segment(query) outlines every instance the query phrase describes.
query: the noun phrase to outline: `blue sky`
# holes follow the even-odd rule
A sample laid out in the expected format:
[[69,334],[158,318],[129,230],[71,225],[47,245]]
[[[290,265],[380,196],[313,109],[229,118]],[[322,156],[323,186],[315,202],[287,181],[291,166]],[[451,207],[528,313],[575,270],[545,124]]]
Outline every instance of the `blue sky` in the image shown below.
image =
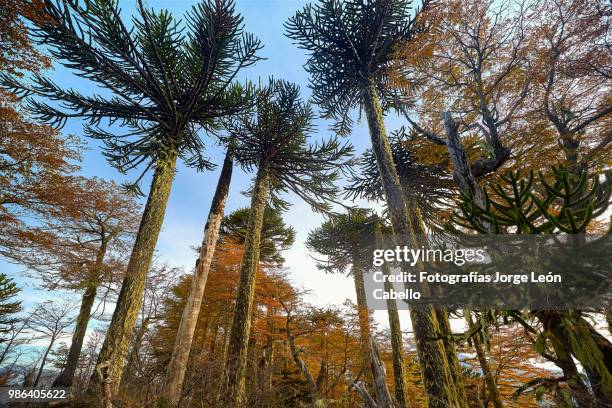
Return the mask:
[[[214,171],[201,173],[179,164],[157,249],[158,258],[173,266],[182,266],[186,271],[190,271],[195,261],[195,255],[191,247],[201,242],[204,224],[220,170],[220,166]],[[307,55],[284,36],[283,23],[305,5],[306,1],[286,0],[237,0],[236,8],[244,17],[245,30],[254,33],[265,45],[260,55],[267,58],[242,73],[242,79],[265,79],[272,76],[297,83],[302,89],[302,93],[305,98],[309,96],[307,73],[302,69]],[[296,244],[284,254],[292,283],[311,290],[309,301],[318,304],[340,304],[347,298],[354,299],[354,288],[352,279],[344,276],[327,275],[317,270],[304,245],[308,232],[323,221],[322,216],[314,213],[294,195],[284,197],[293,204],[285,216],[286,223],[297,230]],[[121,182],[137,178],[137,171],[123,176],[109,165],[101,154],[100,146],[94,141],[88,140],[89,149],[85,153],[81,173],[86,176],[96,176]],[[21,277],[24,268],[8,264],[0,259],[0,270],[6,271],[24,287],[23,298],[26,307],[58,294],[38,289]],[[236,168],[225,213],[249,205],[249,200],[241,192],[247,190],[253,175],[244,173]],[[90,94],[98,90],[91,82],[81,79],[59,66],[47,74],[56,82],[63,86],[73,87],[86,94]],[[146,4],[156,9],[167,8],[177,17],[183,15],[196,2],[185,0],[149,0]],[[364,123],[357,123],[350,138],[358,153],[369,147],[369,137]],[[317,119],[317,130],[312,136],[314,140],[333,135],[329,128],[330,122]],[[220,164],[223,159],[223,151],[209,139],[208,153],[214,163]],[[82,134],[82,123],[77,120],[70,120],[63,129],[65,133]],[[135,12],[135,0],[119,0],[125,17]],[[394,130],[403,124],[398,118],[387,118],[387,130]],[[378,319],[383,325],[386,318],[384,313],[377,312]],[[149,176],[143,183],[143,192],[148,190]]]

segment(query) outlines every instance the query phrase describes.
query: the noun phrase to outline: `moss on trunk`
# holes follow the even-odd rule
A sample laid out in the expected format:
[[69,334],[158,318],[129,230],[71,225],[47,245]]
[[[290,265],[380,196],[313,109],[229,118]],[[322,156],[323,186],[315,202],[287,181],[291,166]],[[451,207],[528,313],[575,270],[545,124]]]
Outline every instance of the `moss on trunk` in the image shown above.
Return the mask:
[[175,151],[170,151],[164,156],[157,159],[155,171],[147,201],[125,275],[112,319],[98,357],[96,368],[90,382],[89,392],[106,400],[111,399],[117,392],[130,341],[142,303],[146,279],[163,221],[176,167],[177,155]]
[[165,383],[162,392],[162,396],[165,400],[166,405],[173,407],[178,406],[180,399],[192,342],[198,319],[203,296],[219,233],[221,222],[223,218],[225,205],[228,196],[233,167],[233,154],[229,146],[226,155],[212,202],[204,232],[204,236],[191,285],[189,296],[185,305],[175,340],[172,355],[166,373]]
[[606,359],[602,349],[593,335],[587,322],[582,320],[577,311],[569,311],[560,313],[558,324],[551,324],[550,329],[557,338],[564,340],[566,345],[572,353],[581,364],[586,372],[597,403],[602,404],[612,401],[612,374],[606,364]]
[[220,406],[239,407],[243,405],[245,388],[245,375],[247,359],[247,355],[253,305],[256,275],[258,267],[260,253],[261,233],[266,205],[269,193],[269,175],[265,165],[260,165],[253,191],[242,263],[235,306],[227,352],[226,363],[223,375],[223,383],[220,398]]
[[[403,346],[403,339],[397,304],[395,300],[387,299],[386,303],[389,322],[392,351],[392,361],[394,374],[395,398],[397,403],[400,408],[407,408],[408,403],[407,398],[407,394],[405,362]],[[376,243],[376,248],[386,248],[381,232],[380,225],[375,225]],[[382,266],[383,273],[387,276],[391,276],[391,271],[389,265],[385,262]],[[389,293],[393,288],[392,283],[385,279],[384,284],[385,291]]]
[[[443,333],[436,311],[431,308],[410,311],[419,361],[421,366],[423,380],[428,397],[428,406],[432,408],[460,408],[467,407],[467,400],[461,381],[453,370],[452,366],[458,366],[457,357],[449,355],[442,340],[431,340]],[[396,244],[418,247],[411,220],[408,213],[398,175],[394,165],[390,146],[385,131],[384,120],[375,83],[369,83],[364,92],[364,106],[368,122],[372,145],[383,187],[393,228]]]

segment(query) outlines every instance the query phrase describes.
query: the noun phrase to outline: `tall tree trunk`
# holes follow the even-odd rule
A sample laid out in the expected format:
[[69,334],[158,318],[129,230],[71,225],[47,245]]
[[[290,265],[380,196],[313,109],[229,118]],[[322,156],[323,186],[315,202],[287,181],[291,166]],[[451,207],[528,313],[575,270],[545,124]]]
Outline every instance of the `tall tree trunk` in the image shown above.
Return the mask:
[[[612,400],[612,374],[609,368],[606,364],[606,356],[590,329],[588,322],[584,322],[578,317],[575,314],[580,312],[570,311],[558,313],[552,317],[552,321],[549,325],[549,329],[576,358],[580,362],[588,376],[595,398],[598,404],[607,403]],[[550,314],[546,318],[551,319]]]
[[172,355],[168,366],[162,394],[169,406],[174,407],[178,405],[180,398],[193,338],[199,315],[203,296],[215,249],[219,234],[220,225],[223,218],[225,206],[231,181],[233,166],[233,155],[231,147],[228,147],[223,165],[213,199],[204,231],[204,236],[192,281],[189,296],[186,303],[175,339]]
[[[478,183],[476,178],[473,173],[463,144],[459,138],[458,130],[458,126],[449,112],[444,112],[443,116],[445,131],[447,138],[447,146],[453,169],[453,178],[455,183],[462,193],[471,195],[478,206],[484,207],[485,203],[485,196],[484,191]],[[472,339],[476,352],[485,380],[486,387],[489,393],[489,397],[492,403],[495,408],[502,408],[501,400],[495,379],[491,373],[485,352],[477,334]],[[474,324],[469,310],[464,310],[465,318],[469,328],[472,328]],[[482,222],[482,226],[490,233],[494,233],[493,226],[486,222]],[[494,138],[497,143],[495,147],[498,150],[503,149],[497,137]],[[491,129],[496,128],[491,123]]]
[[555,364],[562,370],[572,397],[574,402],[575,408],[590,408],[594,407],[593,397],[592,395],[580,376],[576,365],[571,355],[568,351],[568,346],[562,344],[563,340],[559,339],[549,330],[545,328],[548,332],[551,343],[554,350],[556,359]]
[[[146,279],[163,221],[175,173],[177,154],[174,150],[157,159],[155,171],[147,201],[131,255],[113,316],[98,357],[97,367],[90,383],[91,392],[98,395],[106,394],[106,389],[112,394],[104,398],[112,398],[118,390],[120,378],[132,334],[143,300],[143,296]],[[102,373],[103,379],[97,374]]]
[[268,171],[262,163],[259,169],[253,190],[242,263],[235,307],[233,317],[226,363],[223,376],[223,384],[221,394],[221,405],[231,407],[240,407],[244,401],[246,363],[254,296],[256,274],[259,262],[261,234],[265,209],[269,193],[269,176]]
[[388,401],[392,401],[391,395],[386,382],[386,371],[380,367],[380,360],[377,355],[373,355],[373,350],[376,350],[375,344],[371,334],[370,317],[370,312],[367,305],[367,301],[364,283],[363,270],[358,261],[353,261],[353,274],[356,292],[358,316],[360,331],[363,363],[365,367],[366,372],[371,372],[364,379],[371,381],[376,398],[382,405]]
[[[428,397],[428,407],[433,408],[462,408],[467,407],[467,400],[461,379],[452,371],[451,367],[458,364],[456,355],[451,357],[454,361],[449,362],[449,357],[443,340],[430,340],[440,335],[441,330],[436,311],[432,308],[411,309],[410,313],[423,380]],[[414,231],[408,213],[398,175],[394,165],[390,146],[385,131],[383,114],[375,84],[371,82],[365,90],[364,106],[367,118],[372,144],[388,207],[393,228],[396,244],[420,247],[416,242]]]
[[268,306],[266,321],[268,333],[266,341],[265,358],[265,365],[262,377],[265,391],[269,392],[272,388],[272,381],[274,365],[275,351],[275,342],[274,335],[276,331],[275,326],[275,310],[270,306]]
[[[392,351],[392,359],[394,374],[395,398],[397,403],[400,408],[407,408],[408,403],[407,396],[405,362],[403,346],[403,339],[397,304],[395,300],[388,298],[386,302],[388,315],[390,331]],[[386,248],[380,229],[380,224],[377,223],[375,227],[376,243],[376,248]],[[385,276],[391,276],[391,271],[389,265],[385,262],[382,266],[382,270]],[[384,289],[388,294],[393,288],[392,283],[385,279],[384,282]]]
[[365,381],[371,381],[373,377],[372,367],[371,342],[370,315],[367,305],[363,274],[361,267],[357,261],[354,261],[352,271],[356,294],[357,303],[358,321],[360,333],[361,356],[365,377]]
[[97,282],[90,282],[82,296],[79,314],[78,314],[70,348],[65,366],[63,370],[53,383],[52,387],[71,387],[73,383],[76,370],[78,366],[84,339],[89,321],[91,317],[91,312],[97,293]]
[[251,320],[251,330],[248,343],[247,350],[247,360],[246,377],[248,380],[245,386],[247,396],[248,395],[252,395],[257,389],[257,364],[258,342],[256,329],[255,325],[256,321],[256,313],[253,312]]

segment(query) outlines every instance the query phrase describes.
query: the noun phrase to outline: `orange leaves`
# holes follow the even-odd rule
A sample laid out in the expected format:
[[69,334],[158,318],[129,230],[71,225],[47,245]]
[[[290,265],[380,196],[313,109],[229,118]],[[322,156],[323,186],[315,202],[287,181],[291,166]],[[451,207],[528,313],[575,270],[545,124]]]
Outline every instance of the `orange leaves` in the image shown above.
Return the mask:
[[0,70],[8,73],[14,75],[22,76],[24,71],[30,71],[34,72],[50,67],[50,61],[33,47],[29,39],[25,20],[37,20],[44,19],[43,5],[41,0],[28,1],[26,0],[0,0],[0,10],[2,10],[2,17],[0,20]]

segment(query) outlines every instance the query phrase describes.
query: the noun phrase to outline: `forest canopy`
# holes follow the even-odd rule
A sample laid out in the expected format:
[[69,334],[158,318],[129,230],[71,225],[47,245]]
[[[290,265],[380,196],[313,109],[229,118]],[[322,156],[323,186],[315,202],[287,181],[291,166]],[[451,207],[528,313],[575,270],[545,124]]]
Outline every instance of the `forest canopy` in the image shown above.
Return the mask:
[[[393,288],[389,278],[395,269],[406,275],[430,266],[407,248],[426,251],[456,238],[529,237],[564,243],[574,253],[591,254],[592,247],[610,249],[612,181],[612,8],[606,0],[309,0],[302,2],[257,2],[197,0],[166,3],[120,0],[0,0],[0,387],[6,390],[67,390],[62,399],[42,401],[9,399],[9,406],[117,407],[402,408],[606,407],[612,402],[612,312],[604,307],[518,308],[401,304],[385,297],[382,310],[374,310],[367,276],[376,273],[387,292]],[[611,288],[612,266],[607,256],[583,260],[582,265],[598,273],[597,288]],[[561,255],[555,261],[569,270],[577,265]],[[406,247],[407,259],[384,255]],[[508,246],[495,256],[511,257]],[[418,288],[430,294],[436,287],[425,285]]]

